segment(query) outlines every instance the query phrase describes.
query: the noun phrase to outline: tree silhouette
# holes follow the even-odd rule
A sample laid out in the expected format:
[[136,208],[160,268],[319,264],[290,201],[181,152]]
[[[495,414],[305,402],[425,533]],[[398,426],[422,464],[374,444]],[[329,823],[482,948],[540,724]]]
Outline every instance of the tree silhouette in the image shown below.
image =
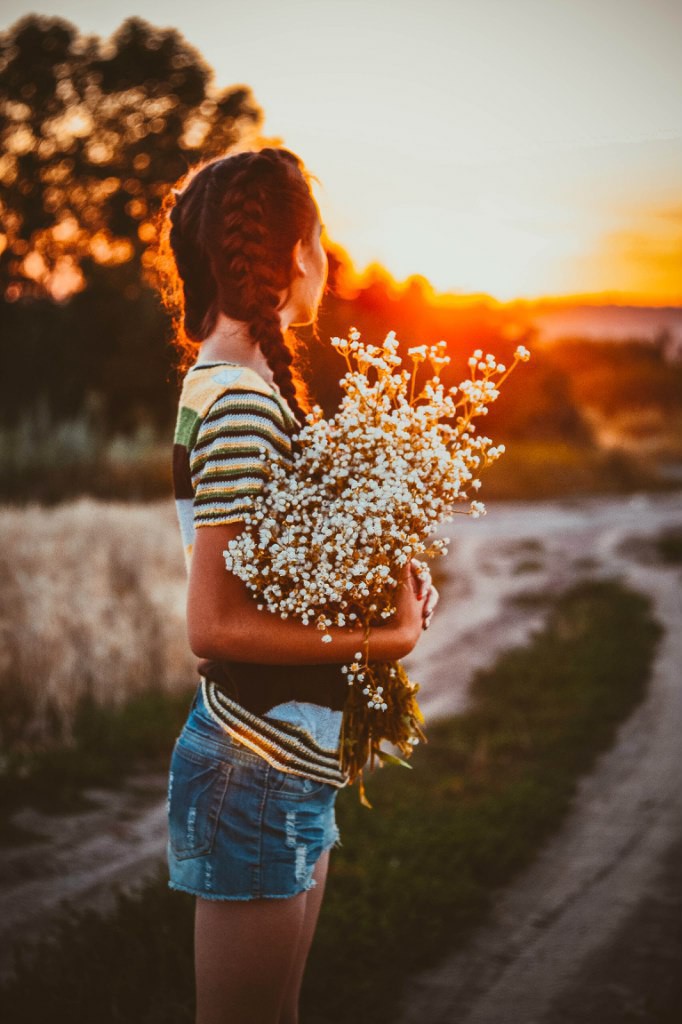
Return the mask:
[[[283,144],[260,134],[264,117],[247,84],[217,89],[210,66],[176,29],[156,27],[137,17],[128,18],[108,41],[82,34],[66,20],[29,14],[0,36],[0,365],[0,430],[26,422],[30,434],[34,404],[48,425],[97,412],[97,429],[115,434],[151,425],[170,434],[176,412],[178,379],[172,368],[176,357],[169,344],[170,322],[150,281],[156,258],[158,214],[169,187],[196,163],[236,149]],[[513,313],[473,297],[470,303],[442,304],[425,278],[415,275],[400,287],[381,266],[370,267],[360,282],[347,251],[330,241],[328,290],[320,312],[319,342],[313,329],[300,330],[317,399],[330,414],[338,401],[342,364],[327,339],[356,325],[367,339],[381,340],[389,329],[396,330],[403,347],[447,338],[453,363],[443,383],[455,384],[470,352],[478,346],[508,363],[518,340],[504,335]],[[561,360],[561,350],[535,348],[533,362],[509,382],[500,406],[492,406],[489,424],[496,440],[523,436],[585,444],[591,439],[570,381],[578,370],[574,359]],[[660,378],[651,376],[653,393]]]
[[47,294],[59,299],[87,285],[99,266],[128,266],[128,283],[133,293],[144,267],[146,250],[155,239],[154,216],[168,187],[198,161],[223,153],[258,131],[264,118],[248,86],[240,85],[218,91],[213,84],[213,71],[175,28],[157,28],[137,17],[128,18],[108,42],[81,33],[64,19],[28,15],[0,36],[0,166],[2,234],[0,238],[0,287],[7,300]]

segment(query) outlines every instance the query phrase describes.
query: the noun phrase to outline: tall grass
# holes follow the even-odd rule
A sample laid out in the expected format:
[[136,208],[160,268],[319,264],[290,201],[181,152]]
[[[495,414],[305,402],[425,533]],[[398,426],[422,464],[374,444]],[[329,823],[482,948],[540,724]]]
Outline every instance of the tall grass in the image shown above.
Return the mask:
[[664,491],[678,488],[679,484],[669,481],[660,472],[656,462],[616,448],[583,447],[565,442],[547,442],[515,439],[507,443],[504,456],[481,473],[482,487],[479,496],[484,500],[542,500],[557,497],[594,494],[626,494],[643,490]]
[[[386,1024],[397,1019],[403,980],[453,946],[464,942],[492,905],[496,890],[528,863],[569,809],[578,778],[612,742],[618,726],[645,693],[661,628],[653,616],[650,598],[627,589],[619,580],[582,581],[556,597],[541,594],[549,608],[548,624],[525,645],[502,652],[494,665],[474,677],[471,709],[428,730],[429,743],[415,751],[412,771],[384,768],[367,782],[374,809],[360,807],[355,788],[339,793],[338,809],[343,844],[332,856],[326,897],[305,980],[302,1017],[309,1024]],[[113,1024],[189,1024],[193,1020],[194,982],[192,945],[194,897],[168,890],[166,865],[139,894],[119,894],[118,910],[106,919],[92,912],[74,912],[63,920],[49,941],[18,960],[16,978],[0,990],[0,998],[13,1024],[36,1024],[63,1011],[64,1019]]]
[[17,423],[0,427],[0,490],[5,500],[22,502],[35,500],[50,505],[85,493],[102,498],[147,500],[169,495],[172,489],[170,452],[171,431],[161,431],[149,422],[141,422],[128,433],[112,434],[104,429],[96,396],[92,395],[85,409],[70,419],[54,420],[44,402],[40,402]]
[[[51,505],[86,494],[105,500],[157,500],[172,493],[170,449],[171,435],[143,422],[132,433],[112,436],[102,429],[94,400],[92,406],[70,420],[53,421],[43,404],[14,425],[0,428],[0,492],[7,502],[36,501]],[[627,493],[641,489],[665,490],[673,486],[659,470],[659,458],[679,459],[681,449],[673,431],[667,431],[670,440],[656,449],[618,442],[619,433],[604,431],[604,446],[579,444],[566,441],[541,441],[518,438],[508,441],[505,455],[486,470],[482,478],[486,490],[480,496],[489,499],[535,500],[566,495],[597,493]]]
[[188,646],[184,622],[186,577],[175,510],[171,499],[145,505],[105,503],[83,498],[48,510],[37,506],[0,508],[0,745],[4,758],[73,743],[76,716],[85,701],[94,706],[117,708],[146,691],[177,692],[197,682],[195,659]]

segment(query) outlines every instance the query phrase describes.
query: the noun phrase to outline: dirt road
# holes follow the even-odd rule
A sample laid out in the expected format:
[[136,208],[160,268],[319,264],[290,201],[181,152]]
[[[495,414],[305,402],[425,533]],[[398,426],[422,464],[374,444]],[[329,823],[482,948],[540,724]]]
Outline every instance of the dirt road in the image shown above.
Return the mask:
[[[646,538],[663,525],[682,522],[680,499],[636,499],[620,505],[598,501],[569,509],[562,505],[492,511],[486,525],[490,533],[489,572],[497,584],[489,589],[485,607],[505,606],[515,582],[508,554],[520,537],[542,539],[544,549],[536,583],[553,587],[571,578],[586,558],[594,560],[590,573],[619,575],[635,588],[651,595],[665,632],[646,700],[620,728],[614,746],[600,758],[592,774],[582,780],[565,824],[543,849],[531,867],[498,897],[490,924],[480,929],[466,948],[412,981],[400,1024],[619,1024],[629,1020],[663,1024],[673,1003],[682,1011],[679,979],[682,957],[680,932],[682,821],[679,786],[682,751],[682,571],[656,564]],[[481,659],[533,625],[525,616],[495,611],[494,630],[482,623],[458,637],[446,637],[442,621],[433,665],[445,669],[447,652],[485,649]],[[431,667],[425,659],[412,670],[419,670],[432,707],[446,711],[446,697],[431,680]],[[480,565],[479,549],[467,522],[462,565]],[[450,595],[455,619],[458,601],[463,623],[468,617],[471,595],[464,590]],[[458,687],[452,695],[455,707],[463,700]]]
[[[522,642],[544,622],[543,607],[514,600],[529,589],[558,591],[583,574],[620,575],[633,586],[651,594],[666,631],[647,700],[622,727],[613,749],[601,758],[592,776],[583,780],[568,820],[525,875],[500,895],[491,924],[475,936],[469,948],[413,982],[400,1024],[507,1024],[610,1024],[606,1016],[560,1016],[563,998],[589,979],[593,958],[615,947],[632,917],[648,911],[650,948],[662,956],[658,938],[662,916],[655,906],[669,907],[675,861],[672,852],[682,836],[682,819],[677,791],[682,750],[682,606],[679,567],[664,567],[652,560],[647,540],[665,525],[682,525],[682,500],[678,495],[624,498],[598,498],[551,502],[488,504],[488,515],[477,521],[459,514],[446,531],[453,539],[452,554],[437,566],[443,575],[442,600],[431,628],[405,665],[422,684],[422,704],[428,720],[460,710],[467,704],[469,683],[476,668],[491,663],[500,649]],[[42,928],[64,901],[103,908],[112,902],[115,886],[133,886],[163,863],[165,839],[165,776],[131,779],[125,791],[88,791],[95,805],[77,815],[49,816],[24,808],[14,822],[44,834],[46,841],[0,851],[0,976],[8,973],[8,938],[28,938]],[[621,1016],[614,1021],[647,1019]]]
[[26,807],[13,816],[13,823],[43,837],[42,841],[0,848],[0,980],[9,977],[12,967],[11,944],[24,942],[45,934],[49,923],[65,905],[86,906],[105,911],[114,906],[116,887],[131,888],[155,872],[162,858],[166,839],[165,773],[130,778],[121,790],[89,789],[83,794],[92,806],[75,814],[49,814]]

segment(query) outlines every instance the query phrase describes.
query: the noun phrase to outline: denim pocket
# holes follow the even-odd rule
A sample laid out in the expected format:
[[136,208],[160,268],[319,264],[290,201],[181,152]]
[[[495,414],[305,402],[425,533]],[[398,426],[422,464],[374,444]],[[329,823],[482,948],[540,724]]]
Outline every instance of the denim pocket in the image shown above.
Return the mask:
[[175,857],[180,860],[205,855],[211,851],[215,838],[218,822],[232,767],[218,758],[202,754],[176,741],[171,758],[167,800],[169,842]]
[[276,795],[295,800],[304,800],[316,797],[334,788],[328,783],[315,780],[271,767],[268,776],[268,791]]

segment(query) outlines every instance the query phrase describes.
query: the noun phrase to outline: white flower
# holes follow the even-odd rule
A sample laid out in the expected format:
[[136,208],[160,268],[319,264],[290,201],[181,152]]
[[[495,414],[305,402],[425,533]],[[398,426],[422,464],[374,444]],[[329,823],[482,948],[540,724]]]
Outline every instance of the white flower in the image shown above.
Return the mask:
[[[348,371],[341,380],[343,396],[336,414],[326,419],[317,405],[298,432],[298,441],[290,463],[270,454],[266,460],[267,477],[252,513],[245,516],[245,529],[223,551],[226,567],[244,581],[263,609],[296,619],[320,631],[322,643],[332,643],[329,627],[364,629],[395,614],[399,571],[414,557],[431,558],[447,552],[447,539],[430,540],[438,525],[452,520],[457,503],[468,499],[465,488],[479,489],[478,472],[506,450],[478,432],[474,420],[486,415],[490,404],[500,395],[492,375],[507,372],[492,354],[477,348],[469,359],[470,378],[446,390],[439,377],[449,361],[446,344],[414,346],[408,350],[413,371],[403,370],[395,332],[389,332],[381,346],[362,343],[359,331],[352,327],[346,339],[332,338],[332,346],[347,363]],[[386,710],[391,698],[379,687],[373,689],[373,670],[359,649],[345,671],[349,684],[356,687],[367,676],[373,710]],[[486,513],[483,502],[471,501],[469,512],[475,519]],[[431,367],[432,376],[416,387],[416,371],[424,372],[424,362]],[[527,351],[519,346],[516,359],[525,359]]]

